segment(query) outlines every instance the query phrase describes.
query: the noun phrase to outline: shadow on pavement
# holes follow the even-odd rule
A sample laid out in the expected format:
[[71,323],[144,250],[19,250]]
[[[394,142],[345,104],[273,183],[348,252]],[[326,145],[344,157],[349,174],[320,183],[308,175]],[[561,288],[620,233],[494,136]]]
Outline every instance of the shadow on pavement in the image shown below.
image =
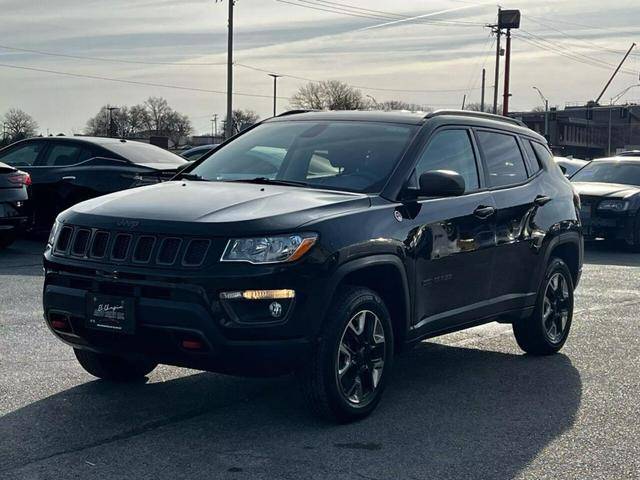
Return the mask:
[[584,263],[587,264],[625,266],[640,266],[640,253],[630,251],[628,247],[620,243],[598,240],[600,241],[593,241],[585,242]]
[[[397,359],[394,377],[379,408],[371,417],[355,424],[338,426],[322,422],[309,415],[292,377],[267,380],[242,379],[202,373],[158,383],[119,386],[99,381],[88,382],[26,406],[0,418],[0,476],[26,474],[41,459],[40,472],[60,479],[48,469],[58,468],[67,475],[100,478],[179,478],[187,465],[192,478],[220,478],[232,472],[244,472],[243,478],[416,478],[513,478],[550,443],[573,424],[582,396],[581,376],[564,354],[540,358],[424,343]],[[80,469],[78,459],[63,453],[85,453],[97,466],[95,471]]]
[[5,249],[0,250],[0,276],[7,275],[16,275],[39,276],[43,275],[42,268],[42,255],[46,245],[46,241],[37,241],[20,239],[9,247]]

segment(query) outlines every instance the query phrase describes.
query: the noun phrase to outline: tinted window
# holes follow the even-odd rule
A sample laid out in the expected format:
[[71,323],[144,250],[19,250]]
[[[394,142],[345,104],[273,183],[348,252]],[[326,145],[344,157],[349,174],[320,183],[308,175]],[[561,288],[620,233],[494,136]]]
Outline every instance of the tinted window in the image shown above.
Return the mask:
[[553,156],[547,148],[541,144],[536,142],[530,142],[534,149],[538,159],[541,163],[545,163],[549,164],[550,162],[553,163]]
[[80,145],[58,144],[54,144],[49,150],[46,156],[44,164],[50,166],[60,166],[73,165],[77,163],[82,149]]
[[114,142],[104,146],[126,159],[134,163],[145,164],[177,164],[186,163],[185,159],[154,145],[133,141],[128,141],[124,142]]
[[478,134],[479,143],[484,155],[489,178],[489,182],[490,186],[495,187],[510,185],[522,182],[527,179],[527,175],[523,158],[515,137],[511,135],[492,132],[480,131]]
[[593,161],[577,172],[571,179],[571,181],[580,182],[596,182],[613,183],[631,185],[636,185],[640,186],[640,163],[624,162],[611,162]]
[[411,125],[348,121],[279,121],[262,124],[215,151],[191,172],[209,180],[225,181],[250,179],[258,177],[303,182],[313,187],[365,192],[376,192],[381,190],[394,167],[410,141],[417,127]]
[[523,144],[527,159],[527,164],[530,177],[531,176],[538,172],[541,168],[539,158],[536,156],[532,142],[526,139],[522,139],[522,144]]
[[18,167],[23,166],[30,166],[34,164],[39,154],[44,149],[44,142],[32,142],[25,145],[6,150],[0,153],[0,161],[9,165]]
[[472,144],[467,130],[447,130],[436,134],[431,140],[420,157],[416,170],[417,177],[426,172],[437,170],[451,170],[457,172],[464,178],[466,190],[471,191],[479,188],[477,166]]

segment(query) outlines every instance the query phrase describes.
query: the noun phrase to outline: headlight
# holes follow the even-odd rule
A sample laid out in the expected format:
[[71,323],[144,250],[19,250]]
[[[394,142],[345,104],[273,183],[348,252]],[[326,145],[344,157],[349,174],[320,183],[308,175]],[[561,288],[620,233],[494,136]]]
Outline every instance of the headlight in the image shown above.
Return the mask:
[[61,222],[59,222],[56,218],[53,225],[48,238],[47,244],[51,246],[53,246],[56,236],[61,226]]
[[602,200],[598,206],[598,210],[607,210],[619,212],[627,210],[629,205],[628,201],[620,200]]
[[230,239],[221,258],[221,262],[247,262],[255,264],[262,264],[288,262],[294,261],[302,257],[315,243],[317,239],[317,234],[311,233],[295,234],[276,236],[235,239]]

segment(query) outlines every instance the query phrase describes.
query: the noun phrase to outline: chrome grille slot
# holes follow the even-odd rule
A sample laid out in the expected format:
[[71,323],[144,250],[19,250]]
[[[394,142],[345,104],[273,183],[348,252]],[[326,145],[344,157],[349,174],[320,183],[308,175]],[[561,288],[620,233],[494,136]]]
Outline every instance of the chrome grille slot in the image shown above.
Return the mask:
[[106,252],[109,239],[109,233],[105,231],[97,231],[94,236],[91,245],[90,249],[89,256],[93,258],[100,258],[104,257]]
[[116,235],[112,248],[111,253],[111,259],[115,261],[123,261],[126,259],[129,249],[131,243],[132,235],[128,234],[121,234]]
[[66,226],[61,229],[58,239],[56,243],[55,252],[65,252],[68,250],[70,242],[73,232],[73,227]]
[[91,231],[87,229],[76,229],[71,248],[71,254],[75,256],[85,256],[89,243],[91,236]]
[[182,262],[183,266],[200,266],[204,261],[210,245],[211,241],[207,239],[194,239],[190,240],[186,249],[184,255]]
[[150,261],[152,253],[156,240],[154,236],[145,235],[138,237],[132,257],[132,261],[136,263],[147,263]]
[[168,237],[163,239],[160,245],[157,258],[155,263],[162,265],[172,265],[175,261],[177,257],[182,241],[180,238],[172,237]]

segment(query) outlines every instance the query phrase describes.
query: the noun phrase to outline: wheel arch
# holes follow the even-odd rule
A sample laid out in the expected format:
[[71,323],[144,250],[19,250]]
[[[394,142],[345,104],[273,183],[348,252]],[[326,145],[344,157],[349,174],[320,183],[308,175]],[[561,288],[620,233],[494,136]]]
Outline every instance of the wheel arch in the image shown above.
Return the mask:
[[[583,243],[581,235],[577,232],[565,232],[556,236],[550,240],[545,252],[544,265],[548,265],[551,258],[556,257],[562,259],[567,265],[571,273],[574,286],[574,288],[578,285],[582,271],[583,259]],[[542,275],[539,281],[541,282],[544,275],[544,269],[542,269]]]
[[386,255],[382,254],[350,261],[339,267],[335,275],[330,297],[332,301],[343,285],[354,285],[369,288],[374,291],[381,297],[389,311],[394,331],[395,345],[399,351],[405,342],[409,328],[411,307],[409,285],[405,266],[400,258],[394,255]]

